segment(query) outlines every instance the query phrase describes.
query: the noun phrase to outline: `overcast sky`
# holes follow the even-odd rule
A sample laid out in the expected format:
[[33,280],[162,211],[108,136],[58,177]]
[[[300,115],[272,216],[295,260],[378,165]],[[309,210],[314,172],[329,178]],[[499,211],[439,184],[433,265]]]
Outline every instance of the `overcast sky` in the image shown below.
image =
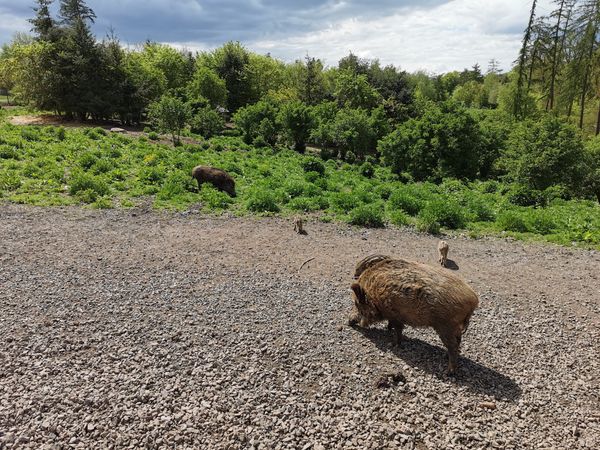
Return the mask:
[[[408,71],[425,70],[438,73],[466,68],[478,63],[485,69],[491,57],[497,59],[503,69],[508,69],[517,56],[521,38],[528,19],[531,0],[377,0],[367,1],[345,0],[87,0],[98,17],[93,30],[101,39],[111,26],[124,43],[135,44],[148,39],[194,50],[203,50],[216,47],[228,40],[239,40],[253,51],[270,54],[287,61],[303,58],[307,54],[323,59],[330,66],[350,51],[362,57],[379,59],[384,64],[392,63]],[[33,0],[0,0],[0,44],[9,41],[15,32],[31,29],[27,19],[32,16]],[[549,14],[552,0],[543,0],[537,4],[540,15]]]

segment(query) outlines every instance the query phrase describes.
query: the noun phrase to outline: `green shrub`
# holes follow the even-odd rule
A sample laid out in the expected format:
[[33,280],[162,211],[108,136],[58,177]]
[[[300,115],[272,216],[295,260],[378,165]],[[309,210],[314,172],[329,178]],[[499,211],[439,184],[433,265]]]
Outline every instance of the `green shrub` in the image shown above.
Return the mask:
[[391,223],[397,226],[404,226],[409,224],[410,222],[410,216],[403,211],[401,210],[392,210],[388,215]]
[[85,151],[79,158],[78,164],[82,169],[86,171],[91,169],[92,166],[96,163],[98,159],[98,155],[94,152],[90,151]]
[[200,198],[203,203],[208,209],[213,210],[220,210],[227,209],[234,201],[227,193],[220,191],[211,185],[205,183],[200,193]]
[[327,199],[322,196],[308,197],[301,196],[292,199],[287,205],[288,208],[295,211],[301,211],[308,212],[322,210],[326,209],[329,205]]
[[78,197],[81,201],[88,203],[94,202],[99,197],[105,196],[110,193],[110,189],[107,183],[101,178],[85,173],[78,172],[73,175],[70,181],[69,191],[70,195]]
[[21,137],[26,140],[29,141],[38,141],[42,138],[38,129],[29,127],[26,127],[21,130]]
[[349,214],[351,224],[367,227],[377,228],[384,227],[384,219],[382,206],[378,204],[371,204],[369,205],[361,205],[351,210]]
[[19,153],[16,148],[8,145],[2,144],[0,144],[0,159],[15,159],[15,160],[19,159]]
[[148,133],[148,138],[153,141],[155,141],[159,140],[160,137],[159,134],[153,131],[152,131]]
[[478,188],[481,192],[486,193],[493,193],[497,192],[499,188],[499,184],[497,181],[493,180],[490,180],[479,183]]
[[539,234],[546,235],[551,233],[555,230],[557,226],[551,213],[545,210],[541,209],[528,211],[526,218],[527,229],[531,231],[535,232]]
[[571,195],[566,187],[559,185],[554,185],[556,186],[551,186],[546,189],[542,192],[543,199],[545,204],[547,205],[551,203],[556,199],[569,200],[571,199]]
[[373,164],[369,162],[365,162],[360,166],[359,171],[361,175],[367,178],[372,178],[375,172],[375,170]]
[[190,124],[191,131],[204,137],[205,138],[209,138],[216,135],[222,131],[225,125],[225,122],[222,116],[216,111],[209,106],[199,109],[192,118]]
[[542,192],[522,184],[513,184],[508,192],[508,200],[513,204],[519,206],[539,206],[544,204],[544,197]]
[[420,212],[418,217],[428,223],[437,222],[441,226],[451,229],[463,228],[465,225],[465,217],[460,205],[450,198],[438,198],[427,203],[423,209]]
[[384,200],[388,200],[392,194],[393,192],[393,188],[387,183],[384,183],[377,185],[374,191],[380,198]]
[[317,159],[312,157],[308,157],[310,158],[305,158],[302,162],[302,167],[305,172],[315,172],[322,176],[325,174],[325,167],[323,163]]
[[322,175],[318,172],[312,171],[310,171],[305,173],[305,180],[309,182],[314,183],[321,179]]
[[346,192],[335,192],[330,195],[330,204],[337,210],[341,212],[346,212],[352,210],[356,208],[361,204],[360,200],[354,193]]
[[90,169],[92,173],[97,174],[101,174],[106,173],[110,171],[114,168],[114,164],[113,163],[110,159],[106,158],[102,158],[97,160],[96,161]]
[[246,207],[249,211],[256,212],[279,212],[280,209],[277,203],[277,198],[275,194],[270,190],[269,191],[266,187],[254,189],[248,196],[246,203]]
[[430,215],[422,215],[420,214],[417,218],[416,225],[416,229],[421,232],[432,234],[439,234],[440,230],[440,224],[436,221],[434,217]]
[[20,187],[22,182],[20,177],[15,173],[6,171],[0,171],[0,191],[12,191],[16,190]]
[[192,178],[181,171],[176,171],[170,173],[165,179],[163,184],[157,194],[157,199],[162,200],[168,200],[185,193],[193,190],[194,186]]
[[293,180],[289,180],[284,183],[283,188],[290,198],[294,198],[297,197],[302,196],[307,188],[308,185],[309,184],[303,181]]
[[393,192],[390,196],[388,201],[388,205],[391,209],[396,210],[402,210],[409,214],[413,216],[418,214],[422,207],[422,203],[416,198],[412,195],[403,190],[399,189]]
[[501,230],[519,232],[528,232],[528,227],[525,221],[522,216],[518,213],[514,211],[506,211],[499,214],[496,222]]
[[112,201],[110,198],[106,197],[101,197],[96,200],[96,201],[92,203],[92,207],[98,209],[109,209],[113,207]]

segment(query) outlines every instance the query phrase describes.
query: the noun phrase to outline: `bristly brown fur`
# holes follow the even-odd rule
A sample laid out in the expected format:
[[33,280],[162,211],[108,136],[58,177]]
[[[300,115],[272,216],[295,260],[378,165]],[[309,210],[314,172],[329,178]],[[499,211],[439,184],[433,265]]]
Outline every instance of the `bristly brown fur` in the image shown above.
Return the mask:
[[198,188],[201,189],[202,183],[207,182],[212,184],[218,189],[227,193],[232,197],[236,197],[235,184],[234,179],[225,171],[217,168],[206,166],[197,166],[192,171],[192,177],[196,179],[198,183]]
[[449,359],[448,371],[451,375],[455,371],[461,338],[467,327],[472,314],[479,304],[477,294],[459,277],[443,269],[415,262],[411,262],[399,259],[386,259],[364,270],[359,277],[351,286],[354,294],[354,306],[350,322],[364,327],[388,319],[390,328],[396,331],[396,343],[400,343],[404,324],[416,327],[430,327],[434,328],[448,349]]
[[371,254],[358,262],[356,266],[354,275],[354,279],[358,279],[363,272],[367,269],[370,268],[383,261],[394,259],[390,256],[379,254]]

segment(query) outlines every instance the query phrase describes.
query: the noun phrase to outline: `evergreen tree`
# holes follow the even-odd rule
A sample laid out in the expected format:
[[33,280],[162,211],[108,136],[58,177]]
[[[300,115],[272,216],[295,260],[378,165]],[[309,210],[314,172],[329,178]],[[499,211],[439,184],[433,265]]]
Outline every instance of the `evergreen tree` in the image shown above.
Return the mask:
[[88,22],[94,22],[96,18],[94,11],[89,7],[86,4],[84,0],[60,0],[60,16],[63,22],[63,23],[73,26],[77,21]]
[[36,0],[36,6],[32,8],[36,14],[36,16],[28,21],[33,25],[32,31],[36,33],[41,40],[48,40],[51,32],[55,25],[55,23],[50,14],[49,8],[53,1],[54,0]]

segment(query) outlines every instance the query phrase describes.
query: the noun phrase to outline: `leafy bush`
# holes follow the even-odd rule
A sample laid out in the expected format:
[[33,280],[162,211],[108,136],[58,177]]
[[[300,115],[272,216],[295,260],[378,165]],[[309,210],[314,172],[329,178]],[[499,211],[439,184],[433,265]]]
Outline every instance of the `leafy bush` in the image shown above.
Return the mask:
[[152,131],[148,133],[148,137],[149,139],[154,141],[159,140],[160,135],[159,137],[158,133]]
[[435,219],[432,215],[422,215],[420,214],[417,219],[416,224],[416,229],[419,231],[431,234],[439,234],[440,230],[440,224]]
[[543,193],[537,190],[522,184],[513,184],[508,192],[508,199],[512,204],[520,206],[539,206],[544,204],[544,197]]
[[89,203],[93,202],[99,197],[105,196],[110,193],[110,189],[107,183],[101,178],[88,174],[79,172],[74,174],[70,181],[69,192],[72,196],[77,196],[82,201]]
[[365,162],[360,166],[359,171],[361,175],[367,178],[372,178],[375,172],[374,165],[370,162]]
[[295,101],[284,104],[279,113],[278,119],[287,138],[294,146],[294,148],[297,152],[304,153],[306,149],[306,143],[310,135],[314,122],[314,118],[310,107],[299,101]]
[[393,192],[389,198],[388,205],[391,209],[396,210],[401,210],[413,216],[418,214],[422,207],[422,203],[416,198],[412,195],[408,193],[403,190],[398,189]]
[[437,222],[442,226],[451,229],[463,228],[465,224],[465,216],[460,206],[453,200],[449,198],[438,198],[429,202],[428,202],[417,217],[427,223]]
[[420,118],[407,120],[379,142],[378,149],[382,155],[385,162],[395,173],[408,172],[417,180],[437,179],[448,177],[473,179],[478,173],[478,156],[482,141],[482,137],[477,123],[465,109],[451,102],[446,102],[438,106],[428,106]]
[[304,159],[301,164],[305,172],[315,172],[322,176],[325,174],[325,167],[323,163],[317,159],[313,157],[309,157]]
[[288,208],[295,211],[301,211],[308,212],[322,210],[326,209],[329,205],[327,199],[322,196],[308,197],[301,196],[292,199],[287,205]]
[[521,215],[514,211],[506,211],[499,214],[496,222],[501,230],[519,232],[528,232],[528,227],[525,221],[521,216]]
[[205,138],[209,138],[221,132],[225,126],[225,122],[222,116],[216,111],[210,107],[205,107],[200,109],[195,113],[190,122],[190,128],[192,132],[200,135]]
[[212,186],[213,185],[205,184],[204,185],[200,193],[200,199],[207,208],[211,210],[223,210],[228,208],[234,201],[227,193],[220,191]]
[[236,125],[241,131],[244,142],[248,144],[253,144],[259,138],[258,144],[275,145],[278,133],[277,118],[278,112],[276,107],[272,104],[266,101],[260,101],[256,103],[239,109],[233,116],[233,120]]
[[530,120],[519,123],[511,133],[505,155],[499,162],[500,167],[507,172],[511,179],[532,189],[542,191],[553,185],[562,185],[569,189],[574,196],[579,194],[587,173],[586,156],[581,136],[576,128],[551,115],[547,115],[540,121],[534,121]]
[[151,104],[149,108],[149,116],[156,128],[162,132],[171,134],[174,145],[179,143],[181,134],[191,117],[191,109],[189,105],[185,103],[179,98],[165,95],[158,101]]
[[409,224],[410,222],[410,216],[403,211],[401,210],[393,210],[388,213],[389,217],[391,223],[397,226],[404,226]]
[[256,188],[251,192],[249,194],[246,203],[246,207],[249,211],[256,212],[279,212],[280,209],[277,203],[277,197],[273,192],[265,187],[261,188]]
[[361,205],[351,210],[349,214],[351,224],[356,225],[375,228],[384,227],[384,219],[382,206],[377,204],[371,204],[369,205]]

